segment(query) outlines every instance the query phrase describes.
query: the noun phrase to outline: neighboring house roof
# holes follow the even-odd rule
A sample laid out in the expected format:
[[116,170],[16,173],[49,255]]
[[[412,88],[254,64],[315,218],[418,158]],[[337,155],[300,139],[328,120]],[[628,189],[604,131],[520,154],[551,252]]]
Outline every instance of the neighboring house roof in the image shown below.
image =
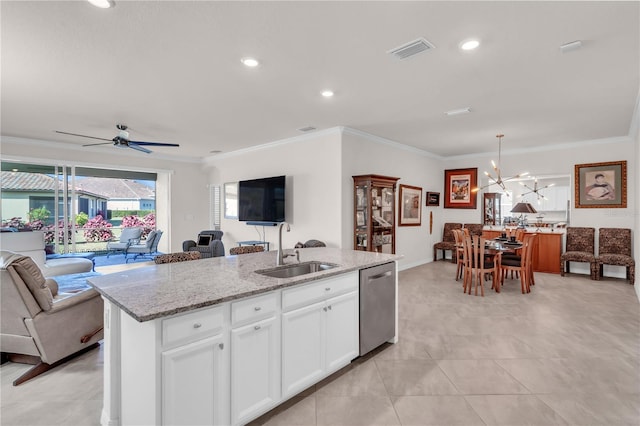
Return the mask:
[[[62,182],[54,177],[45,174],[20,172],[2,171],[0,177],[2,191],[31,192],[53,192],[56,188],[61,191],[63,188]],[[107,198],[101,193],[82,188],[76,185],[75,189],[77,193],[98,198]]]
[[155,193],[154,189],[144,184],[132,180],[126,179],[101,178],[95,177],[87,177],[76,180],[76,186],[90,192],[97,193],[110,200],[123,199],[132,199],[136,200],[145,199],[155,200]]

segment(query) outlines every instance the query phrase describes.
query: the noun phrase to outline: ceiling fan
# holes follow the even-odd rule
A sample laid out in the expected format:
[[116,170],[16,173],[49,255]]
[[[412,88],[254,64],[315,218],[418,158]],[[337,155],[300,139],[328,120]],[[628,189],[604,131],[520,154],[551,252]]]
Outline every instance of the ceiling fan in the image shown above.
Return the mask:
[[111,139],[97,137],[66,132],[55,130],[56,133],[76,136],[108,141],[108,142],[88,144],[82,146],[89,146],[104,145],[112,143],[115,146],[121,148],[129,148],[146,153],[151,153],[152,151],[143,146],[160,146],[179,147],[179,144],[154,142],[133,141],[129,139],[129,133],[127,130],[127,126],[123,124],[117,124],[116,126],[119,131],[118,135]]

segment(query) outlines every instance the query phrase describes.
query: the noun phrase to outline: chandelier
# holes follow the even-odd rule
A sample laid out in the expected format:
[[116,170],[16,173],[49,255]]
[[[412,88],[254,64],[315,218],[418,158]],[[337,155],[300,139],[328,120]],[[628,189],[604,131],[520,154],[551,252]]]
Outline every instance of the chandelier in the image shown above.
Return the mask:
[[484,173],[487,177],[489,181],[487,185],[480,187],[472,189],[472,192],[477,192],[492,185],[498,185],[509,197],[509,192],[506,190],[505,183],[507,181],[529,175],[528,171],[510,177],[504,178],[501,175],[501,145],[504,134],[499,134],[495,136],[498,138],[499,142],[498,163],[496,164],[492,159],[491,162],[492,166],[495,173],[496,173],[496,177],[492,176],[489,172],[485,171]]
[[538,188],[538,180],[536,177],[534,180],[534,187],[532,188],[525,184],[521,182],[520,183],[520,184],[530,191],[524,193],[519,197],[524,198],[526,195],[531,194],[536,194],[537,200],[538,205],[540,205],[542,199],[547,200],[549,199],[543,195],[545,194],[540,193],[541,190],[551,187],[555,185],[555,183],[552,183],[540,188]]

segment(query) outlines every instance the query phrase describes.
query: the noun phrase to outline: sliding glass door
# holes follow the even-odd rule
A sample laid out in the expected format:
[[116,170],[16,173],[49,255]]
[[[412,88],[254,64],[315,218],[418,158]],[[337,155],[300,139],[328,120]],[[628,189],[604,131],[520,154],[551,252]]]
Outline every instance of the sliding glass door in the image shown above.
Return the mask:
[[20,231],[43,230],[49,253],[90,252],[105,252],[107,242],[118,239],[122,228],[135,226],[144,228],[143,237],[155,228],[156,188],[157,174],[151,173],[70,166],[2,162],[1,221],[4,230]]

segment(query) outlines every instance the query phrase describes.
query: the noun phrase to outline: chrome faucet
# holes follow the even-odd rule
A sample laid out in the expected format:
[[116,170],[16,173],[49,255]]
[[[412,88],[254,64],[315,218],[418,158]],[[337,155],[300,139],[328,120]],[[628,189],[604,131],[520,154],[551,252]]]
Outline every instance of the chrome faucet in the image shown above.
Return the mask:
[[285,224],[287,232],[290,232],[290,227],[288,223],[284,222],[282,222],[279,226],[279,235],[278,246],[277,257],[276,266],[279,266],[284,265],[284,261],[283,261],[286,256],[283,255],[282,242],[282,229]]

